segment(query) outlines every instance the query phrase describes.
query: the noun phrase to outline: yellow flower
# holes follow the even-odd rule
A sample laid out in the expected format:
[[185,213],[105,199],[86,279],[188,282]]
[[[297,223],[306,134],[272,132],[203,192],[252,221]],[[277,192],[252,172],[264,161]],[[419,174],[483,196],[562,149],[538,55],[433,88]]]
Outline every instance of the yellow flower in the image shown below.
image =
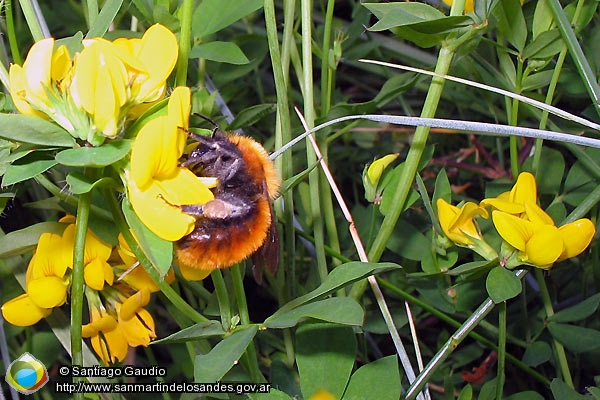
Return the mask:
[[526,204],[537,204],[537,185],[534,176],[528,172],[523,172],[518,176],[517,181],[510,192],[505,192],[495,198],[489,198],[482,200],[480,204],[482,207],[491,206],[501,211],[511,214],[518,215],[524,213]]
[[472,202],[468,202],[459,208],[448,203],[442,199],[437,199],[438,217],[442,228],[447,237],[458,245],[467,246],[472,245],[474,240],[483,240],[481,234],[474,221],[476,214],[488,219],[488,212],[483,208]]
[[493,211],[492,219],[499,234],[506,242],[519,251],[518,257],[519,261],[544,269],[550,268],[554,262],[577,256],[588,246],[595,234],[595,225],[588,219],[581,219],[557,228],[552,219],[537,205],[527,204],[525,218],[521,218],[502,211]]
[[82,326],[82,336],[85,338],[91,338],[92,347],[96,353],[102,360],[107,365],[116,363],[124,360],[127,354],[129,348],[128,343],[121,330],[115,317],[107,313],[101,305],[99,306],[90,306],[90,323]]
[[67,110],[62,100],[65,82],[68,82],[71,59],[65,46],[60,46],[54,53],[54,46],[55,42],[53,38],[48,38],[37,42],[32,46],[22,66],[11,64],[9,72],[10,93],[16,108],[23,114],[53,120],[70,132],[74,131],[73,123],[69,120]]
[[8,322],[16,326],[30,326],[35,324],[43,318],[47,317],[52,311],[52,309],[42,308],[36,305],[28,294],[25,293],[17,297],[6,302],[1,308],[4,319]]
[[168,115],[156,117],[141,128],[133,144],[129,171],[126,177],[129,197],[134,210],[142,222],[157,235],[166,240],[175,241],[188,234],[194,229],[195,218],[182,212],[179,206],[193,204],[203,204],[215,198],[208,187],[191,171],[178,165],[178,160],[182,156],[185,144],[186,134],[182,127],[187,128],[190,105],[190,90],[185,87],[178,87],[173,91],[168,104]]
[[9,73],[10,91],[16,107],[21,113],[53,120],[76,137],[94,145],[101,145],[105,138],[114,138],[122,131],[128,116],[132,118],[139,115],[145,108],[164,97],[167,79],[176,63],[178,48],[175,35],[162,25],[156,24],[146,31],[141,39],[118,39],[113,42],[100,38],[82,40],[83,50],[75,54],[72,60],[65,46],[54,49],[54,38],[44,39],[33,45],[22,67],[18,65],[11,65]]
[[377,201],[377,188],[384,171],[400,154],[396,153],[394,154],[389,154],[374,161],[367,167],[365,169],[363,173],[363,185],[365,188],[365,196],[368,201]]

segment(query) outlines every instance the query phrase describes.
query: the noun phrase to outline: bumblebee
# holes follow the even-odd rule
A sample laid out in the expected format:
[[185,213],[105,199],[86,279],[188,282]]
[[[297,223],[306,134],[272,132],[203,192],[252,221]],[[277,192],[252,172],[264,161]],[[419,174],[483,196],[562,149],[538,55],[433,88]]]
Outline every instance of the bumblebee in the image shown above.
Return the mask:
[[262,282],[263,268],[273,274],[276,272],[279,259],[278,237],[271,203],[277,195],[280,185],[280,179],[276,170],[265,149],[253,139],[235,133],[224,133],[215,129],[211,136],[203,136],[190,132],[190,137],[199,143],[182,164],[199,177],[216,177],[218,181],[213,191],[214,199],[202,205],[189,205],[181,207],[182,211],[196,217],[195,229],[176,243],[175,253],[178,264],[193,268],[207,270],[229,267],[247,258],[252,255],[254,263],[253,274],[258,283]]

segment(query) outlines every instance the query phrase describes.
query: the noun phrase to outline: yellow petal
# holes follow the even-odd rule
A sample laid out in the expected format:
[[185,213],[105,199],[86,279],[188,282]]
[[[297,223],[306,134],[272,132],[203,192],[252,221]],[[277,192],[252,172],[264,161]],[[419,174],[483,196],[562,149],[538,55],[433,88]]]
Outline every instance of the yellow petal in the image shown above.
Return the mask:
[[134,142],[131,156],[130,173],[130,177],[141,190],[146,190],[148,186],[152,184],[154,179],[164,179],[173,176],[176,172],[179,156],[180,158],[179,145],[177,135],[177,127],[169,123],[169,119],[165,116],[160,116],[150,121],[144,125],[138,134]]
[[550,225],[554,226],[554,220],[540,207],[536,203],[524,202],[525,207],[526,215],[529,220],[535,224]]
[[525,251],[527,242],[533,235],[533,224],[529,221],[516,217],[510,214],[499,211],[492,211],[492,220],[498,232],[502,238],[512,246],[518,250]]
[[148,346],[151,340],[156,338],[155,325],[153,318],[148,311],[144,309],[140,309],[137,313],[137,317],[126,320],[119,319],[119,323],[120,329],[126,339],[128,344],[133,347],[140,346]]
[[153,232],[164,240],[175,241],[192,232],[195,225],[195,218],[184,213],[177,207],[170,205],[165,201],[158,185],[151,185],[146,191],[141,191],[136,187],[134,183],[130,182],[128,186],[129,199],[135,212],[142,222]]
[[537,185],[534,177],[531,173],[527,172],[523,172],[518,176],[517,180],[510,193],[510,200],[515,203],[521,204],[530,203],[537,203]]
[[596,231],[595,227],[591,220],[587,219],[580,219],[560,227],[559,231],[564,243],[564,249],[558,260],[558,261],[577,256],[587,248],[594,236]]
[[5,303],[1,308],[4,319],[13,325],[18,326],[30,326],[35,324],[50,314],[52,310],[50,309],[41,308],[32,301],[28,294],[25,293]]
[[33,280],[27,283],[27,292],[29,295],[31,300],[41,308],[52,308],[60,306],[66,302],[67,292],[67,282],[60,278],[53,276]]
[[308,399],[311,400],[336,400],[336,399],[331,393],[326,390],[322,388],[320,388]]
[[164,179],[156,182],[156,185],[159,186],[163,197],[168,203],[175,205],[202,204],[214,199],[214,195],[195,174],[185,168],[178,168],[175,175],[170,179]]
[[204,279],[211,274],[212,270],[210,269],[203,269],[193,268],[183,265],[179,265],[180,272],[185,279],[189,281],[199,281]]
[[376,186],[378,183],[384,171],[400,154],[396,153],[394,154],[389,154],[376,160],[368,167],[367,171],[367,175],[371,183]]
[[137,292],[125,300],[120,308],[119,313],[119,317],[124,320],[128,320],[134,317],[139,310],[150,302],[150,290],[142,289]]
[[187,139],[187,132],[185,131],[189,125],[189,117],[191,109],[191,93],[189,87],[175,87],[169,99],[168,106],[168,115],[169,123],[178,128],[175,131],[176,137],[176,147],[178,151],[178,158],[183,154]]
[[537,230],[527,242],[525,251],[527,259],[526,261],[542,268],[548,268],[556,261],[563,250],[563,241],[556,227],[549,225],[544,225],[542,229]]
[[174,68],[177,59],[178,51],[177,41],[175,35],[163,25],[155,24],[146,31],[141,40],[137,49],[137,57],[145,66],[148,73],[148,78],[144,81],[139,89],[138,98],[140,102],[154,101],[161,97],[166,80]]
[[85,262],[87,263],[97,258],[104,261],[108,260],[112,252],[112,246],[98,238],[91,230],[88,230],[86,237],[85,248]]
[[70,55],[66,46],[62,45],[57,48],[52,57],[52,63],[51,74],[52,80],[59,83],[66,78],[71,70],[72,65],[72,61]]
[[510,201],[499,198],[490,198],[482,200],[480,203],[481,206],[484,207],[490,206],[500,211],[515,215],[525,212],[525,208],[523,204],[514,203]]
[[96,258],[86,265],[84,269],[84,278],[86,285],[90,287],[95,290],[99,291],[103,289],[105,282],[112,284],[114,275],[110,266],[107,262]]
[[54,46],[54,38],[48,38],[36,42],[31,48],[22,67],[25,71],[28,85],[29,95],[35,96],[43,99],[47,98],[45,90],[50,87],[51,71],[51,63]]
[[102,360],[106,364],[112,364],[123,361],[127,354],[129,347],[126,339],[123,335],[120,329],[114,329],[114,330],[97,335],[91,338],[92,347],[96,353]]
[[116,319],[112,316],[104,314],[104,315],[96,317],[95,316],[91,322],[82,326],[82,336],[86,338],[96,335],[100,332],[108,332],[113,330],[117,328],[118,324]]

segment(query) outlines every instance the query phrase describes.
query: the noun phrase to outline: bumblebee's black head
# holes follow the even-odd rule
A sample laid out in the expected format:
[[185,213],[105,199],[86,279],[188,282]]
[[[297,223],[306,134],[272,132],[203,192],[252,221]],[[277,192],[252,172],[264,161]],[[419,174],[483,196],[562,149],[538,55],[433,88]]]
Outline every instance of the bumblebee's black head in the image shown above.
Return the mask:
[[183,164],[198,176],[217,177],[220,184],[225,184],[235,177],[244,167],[244,160],[240,150],[222,133],[217,131],[211,136],[192,135],[191,137],[200,143],[189,155],[187,159]]

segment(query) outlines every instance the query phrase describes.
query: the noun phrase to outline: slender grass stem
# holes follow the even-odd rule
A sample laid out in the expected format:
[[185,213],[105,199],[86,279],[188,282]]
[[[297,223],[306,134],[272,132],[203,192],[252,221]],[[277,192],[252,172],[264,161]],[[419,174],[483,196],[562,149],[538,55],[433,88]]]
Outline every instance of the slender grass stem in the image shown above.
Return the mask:
[[[555,339],[552,341],[558,366],[564,381],[569,387],[574,388],[574,385],[569,367],[565,351],[563,345]],[[540,293],[546,314],[547,318],[551,317],[554,313],[552,302],[542,270],[535,268],[535,276],[540,288]]]
[[507,323],[506,319],[507,315],[507,306],[506,301],[499,304],[498,325],[498,354],[497,367],[496,394],[496,399],[503,399],[503,389],[505,381],[505,371],[506,351]]
[[216,269],[211,272],[211,278],[212,278],[216,293],[221,317],[221,323],[225,331],[229,331],[231,324],[232,316],[230,303],[225,282],[222,273],[220,269]]
[[[75,226],[73,258],[73,269],[71,279],[71,349],[72,365],[83,366],[82,336],[83,302],[85,285],[84,280],[84,266],[85,248],[89,217],[90,214],[91,192],[80,194]],[[75,399],[83,399],[83,393],[75,393]],[[78,382],[80,378],[74,378],[74,382]]]
[[[243,283],[243,278],[240,265],[237,264],[231,267],[231,272],[234,292],[238,307],[238,310],[240,318],[240,322],[243,326],[251,323],[248,311],[246,296]],[[252,341],[247,348],[244,354],[251,378],[253,382],[264,382],[266,381],[260,370],[254,341]]]
[[15,27],[14,22],[13,8],[12,5],[13,1],[7,1],[5,4],[5,13],[7,33],[9,43],[13,62],[20,65],[22,64],[22,60],[19,49],[17,40]]
[[176,70],[175,86],[185,86],[187,81],[187,74],[189,62],[189,55],[191,47],[191,35],[192,17],[194,5],[194,0],[184,0],[181,7],[180,18],[181,27],[179,41],[179,52]]
[[[390,204],[394,204],[385,217],[378,233],[370,249],[368,258],[372,262],[377,262],[380,258],[400,216],[416,174],[418,165],[426,145],[429,133],[429,128],[424,126],[418,126],[415,132],[412,143],[405,162],[403,172],[398,183],[398,187]],[[431,118],[435,115],[441,96],[444,84],[444,79],[433,77],[422,109],[421,117]],[[447,74],[455,52],[446,44],[441,48],[435,72],[439,74]],[[355,298],[360,298],[366,288],[367,282],[363,280],[354,284],[349,295]]]

